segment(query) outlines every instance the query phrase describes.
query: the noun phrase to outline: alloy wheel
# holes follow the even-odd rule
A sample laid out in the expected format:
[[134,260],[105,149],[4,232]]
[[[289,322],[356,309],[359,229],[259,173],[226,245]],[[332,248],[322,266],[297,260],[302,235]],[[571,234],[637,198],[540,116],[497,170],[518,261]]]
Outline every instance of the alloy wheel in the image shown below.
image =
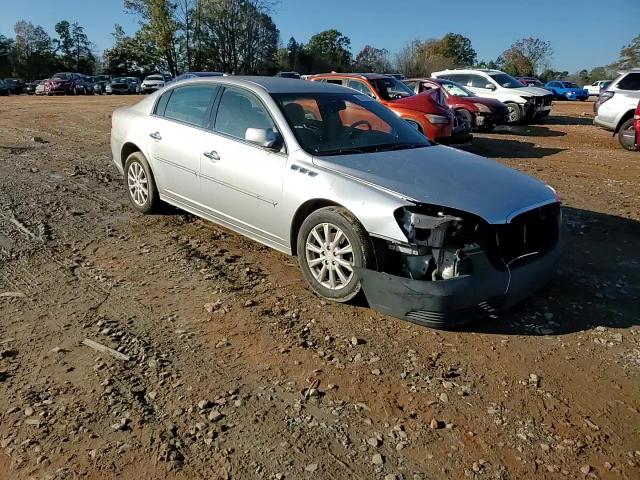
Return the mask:
[[339,290],[343,288],[350,282],[354,275],[354,259],[352,246],[348,238],[340,228],[330,223],[322,223],[315,226],[309,233],[306,240],[305,252],[307,265],[317,281],[326,288],[333,290]]
[[128,181],[128,186],[131,198],[137,205],[142,207],[147,203],[148,197],[148,180],[143,166],[139,162],[134,162],[130,164],[127,177]]

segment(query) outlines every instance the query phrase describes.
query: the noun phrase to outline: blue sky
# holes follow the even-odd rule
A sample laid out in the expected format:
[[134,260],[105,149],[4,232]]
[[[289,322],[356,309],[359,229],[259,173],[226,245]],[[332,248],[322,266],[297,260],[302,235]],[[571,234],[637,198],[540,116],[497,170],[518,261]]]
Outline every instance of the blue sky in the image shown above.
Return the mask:
[[[607,64],[616,59],[619,49],[640,33],[640,0],[627,0],[609,5],[601,0],[579,0],[564,2],[553,0],[466,0],[423,2],[419,0],[280,0],[275,6],[274,19],[281,32],[282,41],[286,43],[291,35],[305,43],[311,35],[328,28],[336,28],[351,38],[354,56],[366,43],[396,53],[408,40],[438,37],[450,31],[463,34],[471,39],[480,59],[493,59],[518,38],[536,36],[552,42],[555,53],[552,63],[555,69],[572,71]],[[13,26],[17,20],[25,19],[42,26],[51,33],[56,22],[62,19],[80,22],[99,53],[111,45],[113,25],[120,22],[129,34],[137,29],[137,20],[132,15],[123,13],[122,0],[0,0],[0,34],[13,36]]]

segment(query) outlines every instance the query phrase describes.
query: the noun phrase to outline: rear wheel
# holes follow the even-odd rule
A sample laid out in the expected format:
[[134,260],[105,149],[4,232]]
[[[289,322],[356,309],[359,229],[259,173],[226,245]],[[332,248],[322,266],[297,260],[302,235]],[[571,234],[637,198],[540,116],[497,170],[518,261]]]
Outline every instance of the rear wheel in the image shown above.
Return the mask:
[[624,122],[621,126],[618,132],[618,139],[621,146],[627,150],[632,151],[636,151],[637,147],[635,141],[636,133],[633,124],[635,119],[631,118]]
[[353,267],[372,268],[376,263],[372,244],[367,233],[357,219],[347,209],[332,206],[319,209],[311,213],[304,221],[298,234],[297,243],[298,259],[303,275],[313,291],[324,298],[338,302],[346,302],[354,298],[361,290],[361,283]]
[[158,208],[160,201],[153,174],[145,157],[141,152],[133,152],[127,159],[124,170],[125,174],[125,184],[127,188],[128,197],[133,208],[138,211],[146,214],[151,213]]
[[508,123],[517,123],[521,121],[523,117],[522,110],[518,104],[514,103],[506,103],[508,110]]

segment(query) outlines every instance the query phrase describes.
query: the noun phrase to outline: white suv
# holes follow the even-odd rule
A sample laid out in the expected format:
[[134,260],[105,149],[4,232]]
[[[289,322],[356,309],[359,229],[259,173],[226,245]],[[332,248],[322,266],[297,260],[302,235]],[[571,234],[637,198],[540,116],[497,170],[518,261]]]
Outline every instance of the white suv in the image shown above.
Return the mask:
[[527,87],[511,76],[499,70],[477,69],[458,69],[432,72],[432,77],[450,80],[463,85],[478,95],[484,97],[494,98],[506,104],[509,109],[509,123],[515,123],[524,120],[546,117],[550,114],[553,95],[548,90],[536,87]]
[[634,113],[640,99],[640,68],[635,68],[623,73],[609,85],[606,91],[602,92],[594,107],[596,115],[594,121],[595,124],[615,133],[623,132],[630,126],[633,121]]

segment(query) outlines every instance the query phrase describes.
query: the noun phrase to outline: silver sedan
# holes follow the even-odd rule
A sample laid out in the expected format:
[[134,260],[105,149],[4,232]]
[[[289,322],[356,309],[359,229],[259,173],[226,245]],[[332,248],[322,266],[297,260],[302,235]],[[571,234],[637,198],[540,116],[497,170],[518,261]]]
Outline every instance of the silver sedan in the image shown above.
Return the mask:
[[135,105],[117,109],[112,116],[111,146],[114,164],[122,172],[132,207],[146,214],[166,202],[235,231],[285,253],[297,256],[304,277],[315,294],[344,303],[363,292],[372,308],[427,326],[451,326],[492,314],[528,296],[552,277],[560,251],[561,206],[552,188],[535,179],[490,160],[432,143],[385,107],[359,92],[331,84],[270,77],[212,77],[173,83]]

